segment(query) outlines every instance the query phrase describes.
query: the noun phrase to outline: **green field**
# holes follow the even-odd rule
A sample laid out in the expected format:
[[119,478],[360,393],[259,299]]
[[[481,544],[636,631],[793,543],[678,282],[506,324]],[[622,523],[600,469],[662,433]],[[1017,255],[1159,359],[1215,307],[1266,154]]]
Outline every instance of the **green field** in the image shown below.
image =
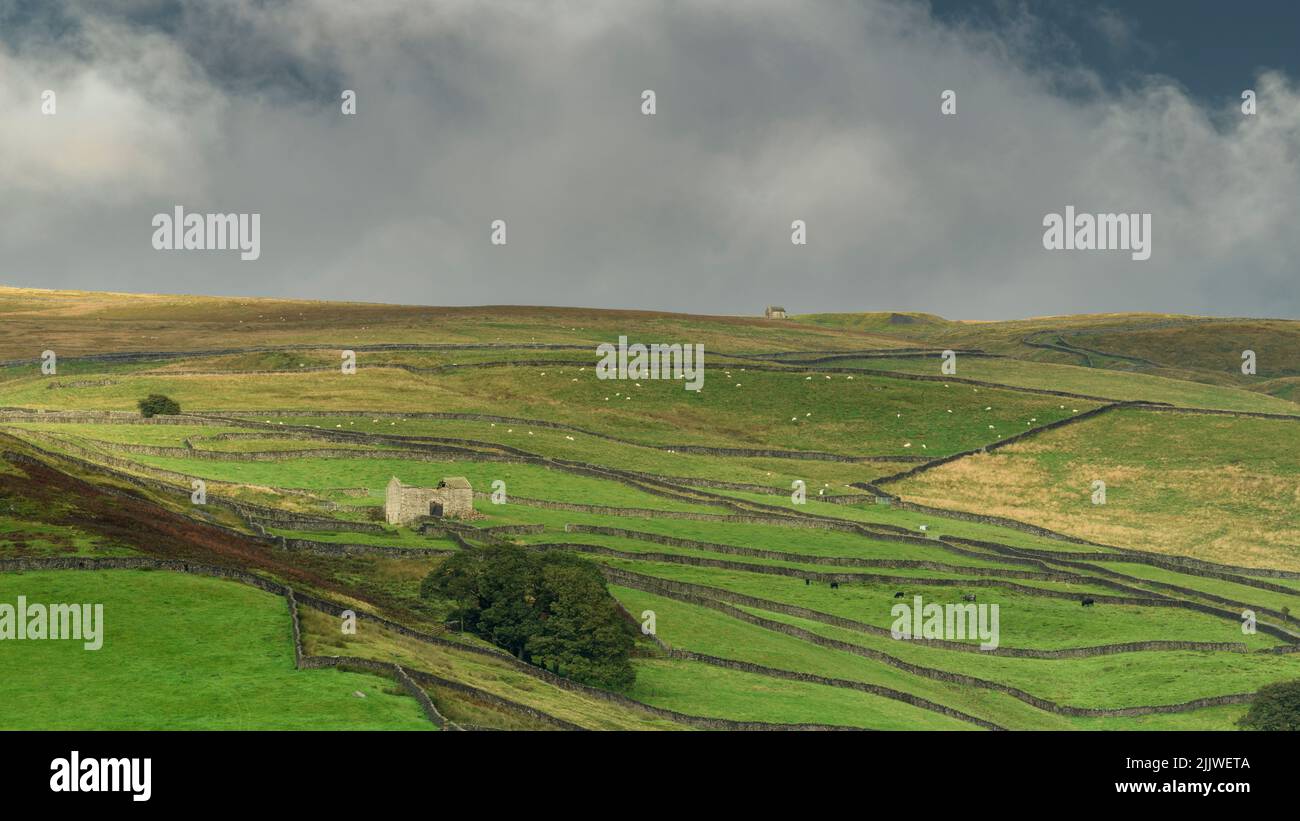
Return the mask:
[[103,647],[89,652],[77,641],[0,641],[0,729],[178,730],[183,729],[291,729],[308,730],[359,729],[432,730],[415,700],[389,679],[339,670],[294,670],[288,611],[283,598],[241,584],[164,572],[120,571],[46,571],[0,575],[0,602],[14,604],[21,594],[30,603],[91,603],[103,605]]
[[[959,357],[956,375],[962,378],[1035,389],[1059,391],[1126,401],[1139,401],[1170,404],[1187,407],[1288,414],[1294,415],[1300,409],[1292,402],[1241,388],[1192,382],[1157,375],[1024,360]],[[839,360],[835,364],[841,367],[858,367],[869,370],[938,375],[941,361],[938,357],[927,359],[881,358]]]

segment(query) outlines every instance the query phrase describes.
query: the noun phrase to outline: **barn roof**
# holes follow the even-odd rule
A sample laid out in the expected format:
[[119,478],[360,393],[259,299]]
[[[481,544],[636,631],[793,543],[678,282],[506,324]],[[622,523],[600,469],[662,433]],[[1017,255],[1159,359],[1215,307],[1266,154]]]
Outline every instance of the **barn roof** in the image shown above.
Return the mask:
[[439,487],[462,489],[471,489],[472,487],[468,479],[464,477],[444,477],[439,484]]

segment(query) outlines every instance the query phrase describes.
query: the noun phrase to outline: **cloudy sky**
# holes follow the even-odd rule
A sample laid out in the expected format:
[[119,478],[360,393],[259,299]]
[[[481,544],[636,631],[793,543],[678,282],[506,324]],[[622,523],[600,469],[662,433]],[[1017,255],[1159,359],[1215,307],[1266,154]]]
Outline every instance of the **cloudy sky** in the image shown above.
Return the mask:
[[[503,0],[0,0],[0,283],[23,286],[365,300],[431,304],[551,304],[751,314],[774,302],[794,311],[926,310],[961,319],[1136,310],[1300,317],[1300,64],[1300,14],[1295,3],[1141,2],[1137,3],[875,0],[743,0],[536,2]],[[1121,252],[1044,250],[1043,217],[1070,205],[1087,212],[1151,213],[1154,253],[1142,263]],[[237,252],[153,250],[151,219],[178,204],[193,212],[261,213],[261,259],[241,262]],[[808,245],[791,245],[791,221],[807,221]],[[490,244],[490,223],[506,220],[508,244]],[[340,112],[342,90],[357,91],[357,115]],[[1242,115],[1240,93],[1255,90],[1258,114]],[[956,91],[956,116],[939,112],[944,89]],[[644,89],[657,92],[657,113],[640,113]],[[42,114],[42,91],[56,92],[56,114]]]

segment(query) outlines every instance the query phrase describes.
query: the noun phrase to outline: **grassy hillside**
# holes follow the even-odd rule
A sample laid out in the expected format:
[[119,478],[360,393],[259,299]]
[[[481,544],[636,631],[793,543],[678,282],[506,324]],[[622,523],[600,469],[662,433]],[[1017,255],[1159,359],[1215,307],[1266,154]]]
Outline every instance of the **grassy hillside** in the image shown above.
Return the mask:
[[102,649],[87,652],[78,641],[0,641],[0,729],[33,729],[175,730],[182,729],[321,729],[432,729],[416,702],[389,680],[335,670],[294,670],[288,611],[282,598],[236,583],[163,572],[119,571],[46,571],[0,575],[0,602],[14,604],[21,594],[30,603],[94,603],[103,605],[104,636]]
[[[909,479],[896,488],[910,499],[1021,519],[1095,541],[1157,551],[1178,551],[1213,562],[1300,569],[1300,449],[1278,446],[1295,438],[1297,421],[1118,411],[984,455],[952,463]],[[1106,482],[1106,504],[1092,504],[1090,487],[1095,480]]]
[[[956,375],[962,378],[1028,388],[1060,391],[1121,400],[1170,404],[1185,407],[1270,413],[1293,414],[1300,408],[1286,399],[1257,392],[1248,386],[1240,388],[1194,382],[1152,374],[1005,358],[997,359],[959,357]],[[924,359],[898,359],[886,357],[839,360],[835,363],[842,367],[859,367],[869,370],[912,373],[931,375],[939,373],[941,360],[938,356]]]
[[[1038,318],[1000,322],[954,322],[927,315],[908,315],[914,322],[900,322],[897,314],[819,314],[795,317],[800,323],[826,330],[855,330],[942,348],[969,348],[1034,362],[1074,365],[1261,391],[1288,399],[1292,398],[1284,380],[1300,375],[1297,342],[1300,326],[1293,320],[1219,318],[1153,314],[1108,314]],[[1256,375],[1244,375],[1241,370],[1243,351],[1254,351],[1258,360]]]
[[[557,308],[445,308],[0,290],[0,558],[136,556],[217,564],[290,585],[304,597],[374,616],[347,636],[326,611],[300,607],[307,651],[401,663],[452,723],[504,729],[677,729],[810,724],[879,729],[1231,729],[1260,685],[1299,677],[1300,521],[1296,519],[1300,408],[1290,401],[1291,360],[1275,352],[1292,343],[1295,323],[1126,314],[970,324],[924,314],[834,314],[779,320]],[[63,726],[36,673],[92,683],[84,726],[314,726],[327,708],[334,727],[430,726],[414,701],[380,675],[293,669],[284,600],[233,583],[134,571],[0,572],[0,593],[33,584],[39,594],[111,602],[112,670],[87,653],[48,646],[0,694],[35,706],[14,726]],[[655,612],[657,636],[640,635],[633,655],[636,683],[619,694],[584,689],[504,655],[449,621],[452,602],[420,594],[421,581],[451,553],[504,543],[581,554],[596,563],[631,620]],[[706,344],[706,382],[698,394],[673,381],[597,379],[595,346],[623,335],[635,341]],[[999,607],[999,649],[983,652],[971,638],[894,640],[892,607],[912,599]],[[425,487],[448,475],[467,476],[477,494],[474,520],[385,525],[382,494],[390,476]],[[1221,361],[1248,337],[1261,358],[1260,376],[1247,379]],[[141,420],[135,403],[152,392],[177,399],[182,417]],[[161,681],[145,701],[113,702],[110,688],[136,688],[134,676]],[[37,356],[47,348],[59,353],[58,374],[41,374]],[[941,374],[938,353],[959,349],[957,375]],[[340,350],[357,349],[357,374],[340,372]],[[1107,482],[1107,505],[1090,504],[1092,480]],[[137,628],[153,619],[174,625],[146,638]],[[194,479],[206,482],[207,504],[190,500]],[[1260,629],[1243,633],[1241,612],[1255,611]],[[506,504],[487,497],[497,479],[506,483]],[[238,632],[222,613],[238,599]],[[1114,402],[1155,403],[1097,413]],[[802,480],[807,501],[790,497]]]

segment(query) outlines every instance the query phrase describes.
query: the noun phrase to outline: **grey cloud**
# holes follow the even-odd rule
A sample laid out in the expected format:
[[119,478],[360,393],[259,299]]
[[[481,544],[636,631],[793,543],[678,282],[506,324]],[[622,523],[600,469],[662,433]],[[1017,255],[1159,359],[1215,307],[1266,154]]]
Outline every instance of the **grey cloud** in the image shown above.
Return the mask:
[[[1300,192],[1300,101],[1290,77],[1242,78],[1259,92],[1260,116],[1201,109],[1165,79],[1106,97],[1085,67],[1034,60],[1048,38],[1030,17],[1003,33],[940,27],[915,3],[739,2],[649,3],[380,2],[376,1],[66,3],[30,25],[27,39],[4,36],[0,165],[0,274],[13,285],[360,299],[441,304],[526,303],[652,308],[710,313],[754,313],[771,301],[795,311],[913,309],[977,318],[1104,310],[1149,310],[1295,316],[1300,308],[1292,283],[1300,238],[1291,227]],[[262,257],[254,264],[221,252],[165,253],[150,249],[150,217],[179,203],[191,210],[262,212]],[[1148,263],[1119,252],[1044,252],[1041,220],[1069,203],[1088,211],[1151,211],[1156,250]],[[57,117],[39,116],[39,90],[62,87]],[[939,92],[957,90],[958,116],[939,116]],[[791,220],[808,220],[809,246],[789,244]],[[489,245],[489,223],[508,220],[509,245]],[[358,116],[338,113],[342,88],[358,91]],[[640,115],[640,92],[657,91],[659,114]]]

